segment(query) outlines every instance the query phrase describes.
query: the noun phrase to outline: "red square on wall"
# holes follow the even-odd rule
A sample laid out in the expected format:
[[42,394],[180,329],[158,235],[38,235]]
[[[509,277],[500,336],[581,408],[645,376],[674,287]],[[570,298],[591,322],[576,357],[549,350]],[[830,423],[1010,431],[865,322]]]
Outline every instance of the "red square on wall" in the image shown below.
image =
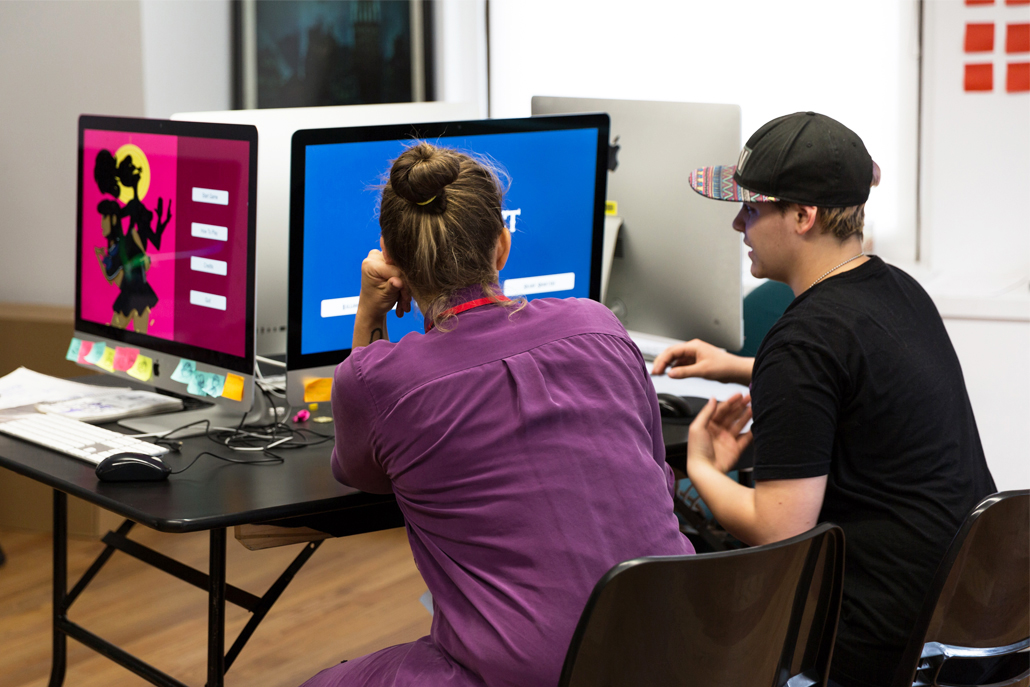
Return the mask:
[[1030,52],[1030,23],[1022,23],[1018,24],[1008,24],[1006,34],[1006,53],[1019,53]]
[[964,47],[965,52],[969,53],[976,52],[992,52],[994,48],[994,23],[966,23],[966,29]]
[[993,90],[993,63],[987,63],[983,64],[965,64],[964,90],[968,92],[971,91],[989,91]]
[[990,5],[994,4],[994,0],[965,0],[965,5]]
[[1006,89],[1008,93],[1025,92],[1030,91],[1030,62],[1025,62],[1021,63],[1008,63],[1007,68]]

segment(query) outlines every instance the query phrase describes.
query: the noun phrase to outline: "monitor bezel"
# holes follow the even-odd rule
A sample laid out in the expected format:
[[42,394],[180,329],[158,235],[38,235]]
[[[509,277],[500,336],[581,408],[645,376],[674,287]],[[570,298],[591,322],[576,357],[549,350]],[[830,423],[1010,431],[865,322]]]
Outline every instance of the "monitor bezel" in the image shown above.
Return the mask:
[[592,113],[525,118],[457,121],[413,124],[302,130],[294,132],[291,150],[290,232],[287,350],[287,370],[302,370],[324,367],[340,363],[350,354],[351,348],[303,354],[301,350],[301,325],[303,294],[303,237],[306,149],[310,146],[409,139],[413,142],[421,140],[433,140],[446,136],[474,136],[478,135],[583,129],[597,129],[597,161],[595,174],[593,232],[589,289],[589,299],[600,301],[601,272],[606,191],[609,130],[609,116],[604,113]]
[[[253,375],[255,356],[256,222],[256,212],[258,135],[256,127],[249,125],[204,123],[92,115],[80,115],[78,125],[76,235],[75,316],[75,331],[162,353],[247,375]],[[84,169],[84,136],[86,130],[93,130],[244,141],[249,143],[247,230],[247,268],[245,352],[243,356],[239,356],[89,321],[82,318],[83,218]]]

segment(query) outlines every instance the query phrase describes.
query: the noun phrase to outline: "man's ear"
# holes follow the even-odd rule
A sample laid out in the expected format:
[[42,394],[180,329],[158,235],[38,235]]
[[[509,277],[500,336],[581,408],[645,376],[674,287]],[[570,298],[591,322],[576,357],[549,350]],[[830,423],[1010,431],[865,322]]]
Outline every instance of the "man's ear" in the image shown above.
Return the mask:
[[818,208],[814,206],[794,205],[793,208],[795,223],[795,231],[800,235],[805,235],[812,230],[815,225],[817,216]]

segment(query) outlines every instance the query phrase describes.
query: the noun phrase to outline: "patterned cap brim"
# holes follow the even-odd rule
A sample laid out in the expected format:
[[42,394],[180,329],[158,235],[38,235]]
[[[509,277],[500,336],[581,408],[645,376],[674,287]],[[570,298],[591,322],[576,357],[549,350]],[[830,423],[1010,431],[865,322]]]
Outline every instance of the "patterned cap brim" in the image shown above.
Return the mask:
[[704,196],[718,200],[737,202],[776,202],[777,198],[753,192],[738,185],[734,178],[736,166],[715,166],[696,169],[689,174],[689,184],[694,191]]

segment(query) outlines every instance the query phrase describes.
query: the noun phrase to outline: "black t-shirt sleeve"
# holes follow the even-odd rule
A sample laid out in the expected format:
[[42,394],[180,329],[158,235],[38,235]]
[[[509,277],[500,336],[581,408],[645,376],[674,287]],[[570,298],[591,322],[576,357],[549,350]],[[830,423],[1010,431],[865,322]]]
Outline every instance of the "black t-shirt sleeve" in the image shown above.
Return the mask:
[[756,364],[752,382],[753,431],[755,446],[754,479],[759,480],[800,479],[829,474],[841,397],[841,371],[832,356],[816,347],[802,343],[790,342],[771,347],[762,352]]

